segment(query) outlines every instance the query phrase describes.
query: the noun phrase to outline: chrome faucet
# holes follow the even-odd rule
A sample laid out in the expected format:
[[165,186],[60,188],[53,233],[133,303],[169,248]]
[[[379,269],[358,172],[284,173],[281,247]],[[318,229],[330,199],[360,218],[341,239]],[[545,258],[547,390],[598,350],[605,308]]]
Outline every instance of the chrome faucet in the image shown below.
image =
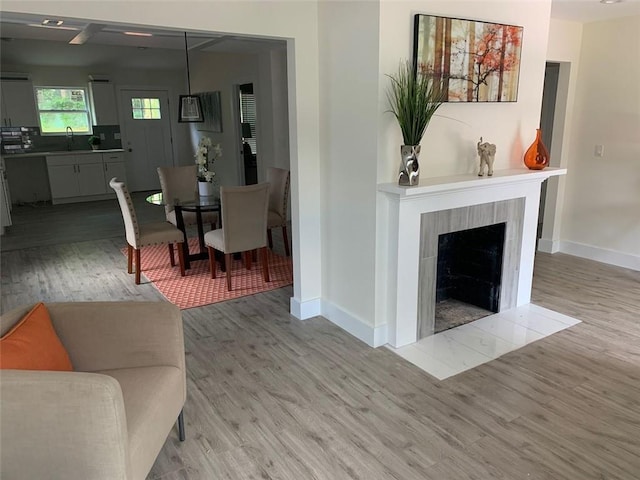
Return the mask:
[[66,128],[67,148],[69,151],[72,150],[73,140],[73,131],[72,127],[68,126]]

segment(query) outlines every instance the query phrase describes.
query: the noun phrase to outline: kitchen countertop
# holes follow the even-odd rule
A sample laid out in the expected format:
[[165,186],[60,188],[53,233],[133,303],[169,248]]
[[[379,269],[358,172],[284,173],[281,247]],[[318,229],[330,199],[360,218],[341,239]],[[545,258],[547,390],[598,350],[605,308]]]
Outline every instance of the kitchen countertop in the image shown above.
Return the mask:
[[14,158],[24,158],[43,157],[54,156],[71,155],[88,154],[109,153],[124,152],[124,149],[120,148],[120,149],[91,150],[71,150],[38,152],[34,152],[15,154],[4,154],[1,156],[5,159]]

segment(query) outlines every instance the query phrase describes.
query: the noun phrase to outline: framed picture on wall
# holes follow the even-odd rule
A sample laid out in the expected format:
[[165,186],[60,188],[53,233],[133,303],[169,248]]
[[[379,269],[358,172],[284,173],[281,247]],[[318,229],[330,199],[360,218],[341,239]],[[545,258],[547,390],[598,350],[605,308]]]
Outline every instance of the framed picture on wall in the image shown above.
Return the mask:
[[221,95],[219,91],[213,91],[209,92],[204,92],[195,94],[200,98],[203,113],[204,123],[197,129],[199,130],[220,133],[222,132]]
[[517,102],[523,27],[487,22],[417,14],[414,18],[414,41],[413,62],[419,75],[430,75],[435,79],[440,80],[447,92],[446,102]]

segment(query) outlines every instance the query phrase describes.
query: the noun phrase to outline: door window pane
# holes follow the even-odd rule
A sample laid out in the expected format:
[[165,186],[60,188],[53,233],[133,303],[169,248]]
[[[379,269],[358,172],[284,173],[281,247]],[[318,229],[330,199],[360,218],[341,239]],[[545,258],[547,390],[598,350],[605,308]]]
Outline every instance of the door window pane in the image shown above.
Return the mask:
[[132,118],[138,120],[161,119],[160,102],[159,98],[132,98],[131,102],[132,104]]

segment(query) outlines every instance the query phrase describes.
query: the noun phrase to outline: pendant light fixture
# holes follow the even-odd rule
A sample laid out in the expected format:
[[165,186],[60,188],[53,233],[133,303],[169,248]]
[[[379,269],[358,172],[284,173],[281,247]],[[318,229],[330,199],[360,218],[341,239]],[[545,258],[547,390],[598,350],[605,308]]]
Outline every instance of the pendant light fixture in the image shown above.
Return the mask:
[[202,122],[204,121],[200,99],[197,95],[191,95],[190,78],[189,59],[187,39],[187,33],[184,32],[185,51],[187,72],[188,88],[188,95],[179,95],[179,122]]

